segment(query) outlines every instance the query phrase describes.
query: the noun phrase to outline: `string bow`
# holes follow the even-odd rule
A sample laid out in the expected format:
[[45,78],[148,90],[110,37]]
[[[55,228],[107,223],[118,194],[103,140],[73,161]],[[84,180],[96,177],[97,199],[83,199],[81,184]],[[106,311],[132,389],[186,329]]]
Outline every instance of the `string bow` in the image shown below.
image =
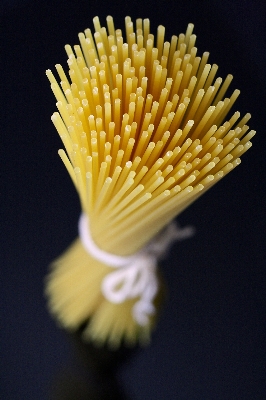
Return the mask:
[[105,298],[111,302],[117,304],[123,303],[124,301],[135,298],[140,298],[134,305],[132,309],[132,313],[134,318],[138,324],[143,326],[148,323],[150,315],[154,314],[156,310],[153,301],[158,291],[159,286],[156,271],[157,262],[164,257],[173,241],[186,239],[194,234],[194,228],[189,226],[181,229],[176,223],[172,222],[147,245],[143,249],[131,256],[118,256],[104,251],[97,246],[91,237],[89,227],[88,217],[83,213],[80,218],[79,223],[79,234],[82,243],[87,252],[100,261],[109,266],[114,268],[115,270],[106,275],[102,282],[101,290]]

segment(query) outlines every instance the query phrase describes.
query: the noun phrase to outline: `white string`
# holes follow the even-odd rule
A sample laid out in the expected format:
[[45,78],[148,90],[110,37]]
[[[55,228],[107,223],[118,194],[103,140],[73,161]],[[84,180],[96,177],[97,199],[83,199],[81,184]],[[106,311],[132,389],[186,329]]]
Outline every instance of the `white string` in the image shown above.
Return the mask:
[[156,272],[157,261],[163,258],[171,244],[175,240],[182,240],[194,235],[194,228],[188,227],[181,229],[174,223],[170,224],[146,246],[139,252],[131,256],[118,256],[104,251],[96,245],[91,236],[89,228],[89,221],[87,215],[82,212],[79,222],[79,235],[82,243],[87,252],[96,259],[107,265],[117,270],[111,272],[103,279],[101,288],[102,292],[106,299],[115,304],[123,303],[126,299],[140,298],[134,305],[132,311],[133,316],[139,325],[145,326],[149,320],[149,316],[156,312],[153,302],[159,287]]

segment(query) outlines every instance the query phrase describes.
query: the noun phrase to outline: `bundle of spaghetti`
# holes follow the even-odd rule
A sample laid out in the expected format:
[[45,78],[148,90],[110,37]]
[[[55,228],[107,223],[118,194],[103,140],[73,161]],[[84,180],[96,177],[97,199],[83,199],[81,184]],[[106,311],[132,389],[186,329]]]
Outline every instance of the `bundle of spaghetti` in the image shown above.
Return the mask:
[[[196,37],[193,33],[193,24],[189,24],[185,33],[165,41],[165,28],[159,25],[156,37],[150,32],[150,19],[136,19],[135,29],[130,17],[125,18],[126,41],[120,29],[115,29],[112,17],[107,16],[107,28],[101,26],[98,16],[93,19],[95,34],[89,28],[79,35],[80,46],[65,46],[68,57],[69,79],[60,64],[55,66],[60,79],[60,86],[51,71],[46,71],[56,98],[58,111],[51,116],[66,150],[59,150],[59,154],[77,190],[92,239],[99,249],[118,256],[131,256],[142,249],[181,212],[222,178],[240,164],[240,156],[251,147],[251,139],[255,133],[246,125],[251,116],[247,114],[241,118],[238,111],[227,117],[240,92],[236,89],[230,96],[225,97],[233,77],[229,74],[224,81],[217,75],[218,65],[208,63],[209,52],[199,57],[195,45]],[[102,293],[101,286],[103,279],[113,270],[110,266],[88,252],[79,237],[66,252],[55,262],[47,279],[46,290],[51,311],[65,328],[75,330],[84,322],[90,321],[84,332],[84,338],[99,344],[107,342],[114,347],[123,342],[130,344],[147,341],[156,319],[156,314],[150,315],[146,324],[139,324],[131,313],[137,298],[128,298],[120,303],[110,302]],[[154,299],[154,305],[158,308],[160,289]]]

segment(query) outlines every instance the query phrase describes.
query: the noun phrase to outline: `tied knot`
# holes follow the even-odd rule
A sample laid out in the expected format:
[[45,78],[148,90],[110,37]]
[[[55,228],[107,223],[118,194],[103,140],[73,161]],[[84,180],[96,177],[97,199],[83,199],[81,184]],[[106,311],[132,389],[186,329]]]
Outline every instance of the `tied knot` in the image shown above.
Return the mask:
[[158,291],[158,281],[156,275],[156,268],[157,260],[154,255],[142,252],[138,254],[129,262],[122,267],[118,268],[109,274],[103,279],[102,286],[102,293],[109,301],[117,304],[122,303],[128,299],[140,298],[135,304],[132,310],[133,315],[136,321],[141,325],[146,325],[148,322],[148,315],[151,315],[155,313],[155,308],[152,302]]
[[181,230],[176,224],[171,223],[146,246],[140,251],[133,255],[124,257],[108,253],[97,247],[91,237],[89,229],[89,222],[86,215],[82,214],[79,221],[79,234],[82,243],[87,252],[100,261],[109,266],[115,269],[106,275],[102,282],[101,289],[105,298],[111,302],[116,304],[120,304],[127,300],[136,298],[138,299],[131,310],[134,318],[138,324],[143,326],[147,324],[150,316],[154,314],[156,310],[153,301],[158,291],[159,286],[156,271],[157,261],[163,258],[173,241],[187,238],[193,235],[194,231],[193,227],[187,227]]

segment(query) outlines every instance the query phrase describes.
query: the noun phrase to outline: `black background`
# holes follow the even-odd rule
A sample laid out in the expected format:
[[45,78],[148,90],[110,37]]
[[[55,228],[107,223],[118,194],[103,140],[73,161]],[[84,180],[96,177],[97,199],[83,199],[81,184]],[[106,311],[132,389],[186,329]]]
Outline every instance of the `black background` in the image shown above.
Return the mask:
[[251,128],[257,130],[252,147],[242,158],[242,164],[180,216],[179,220],[182,225],[193,224],[198,231],[192,239],[176,244],[162,267],[168,286],[168,298],[150,347],[140,352],[121,369],[119,377],[125,389],[135,400],[188,399],[263,399],[265,395],[265,189],[265,9],[261,0],[228,1],[120,1],[14,1],[1,1],[1,55],[0,59],[1,105],[1,212],[2,216],[1,233],[1,325],[0,398],[14,400],[36,400],[49,399],[49,387],[62,367],[70,362],[72,350],[63,332],[59,331],[47,312],[43,295],[43,280],[50,262],[66,248],[77,234],[76,224],[80,210],[77,196],[56,151],[62,145],[49,117],[57,107],[44,71],[59,62],[66,68],[65,44],[78,44],[77,33],[88,27],[93,28],[92,18],[98,14],[103,25],[107,15],[114,15],[116,27],[124,28],[124,16],[150,18],[153,32],[159,24],[166,26],[166,37],[184,32],[189,21],[194,23],[199,53],[211,51],[210,62],[219,64],[219,76],[234,75],[233,87],[242,90],[236,108],[243,114],[252,112]]

